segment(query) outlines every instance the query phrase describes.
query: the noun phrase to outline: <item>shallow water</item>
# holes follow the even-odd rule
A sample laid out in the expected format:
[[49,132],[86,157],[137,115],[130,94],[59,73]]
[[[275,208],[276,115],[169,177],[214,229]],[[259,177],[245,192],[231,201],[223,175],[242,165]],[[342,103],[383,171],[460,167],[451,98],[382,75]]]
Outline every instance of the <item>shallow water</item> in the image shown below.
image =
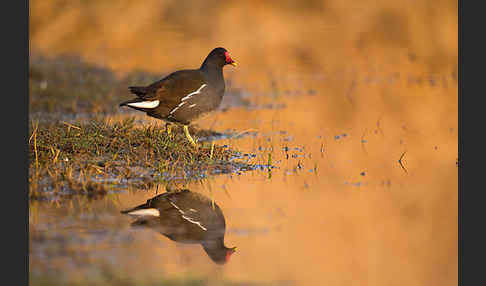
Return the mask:
[[457,83],[449,80],[449,86],[411,85],[406,80],[376,84],[363,76],[349,92],[350,81],[336,86],[317,77],[288,85],[295,89],[282,88],[279,95],[253,92],[252,103],[261,106],[269,104],[280,108],[263,109],[234,106],[212,114],[198,121],[198,125],[219,131],[250,132],[247,136],[218,139],[217,144],[237,147],[250,163],[262,165],[252,171],[210,176],[201,182],[192,182],[184,187],[212,198],[222,208],[226,221],[225,245],[229,247],[238,246],[237,251],[225,266],[215,265],[198,245],[176,243],[150,229],[130,228],[132,218],[122,215],[120,211],[143,203],[154,195],[165,191],[165,186],[159,185],[147,190],[119,190],[97,200],[79,197],[66,202],[30,202],[29,243],[30,274],[33,279],[49,273],[61,281],[106,278],[107,273],[156,281],[169,278],[198,277],[210,281],[229,281],[260,284],[299,285],[455,285],[457,280]]

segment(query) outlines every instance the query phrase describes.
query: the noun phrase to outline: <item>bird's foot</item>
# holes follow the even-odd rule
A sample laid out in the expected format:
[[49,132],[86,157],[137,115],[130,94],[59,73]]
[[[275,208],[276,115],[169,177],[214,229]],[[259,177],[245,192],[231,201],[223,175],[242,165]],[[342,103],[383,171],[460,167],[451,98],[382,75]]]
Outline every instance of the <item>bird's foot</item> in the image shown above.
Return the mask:
[[197,148],[197,146],[196,142],[191,136],[189,132],[188,126],[186,125],[184,125],[184,132],[186,136],[186,137],[191,144],[192,146]]
[[167,135],[171,138],[172,138],[172,134],[171,131],[172,127],[170,123],[166,123],[166,127]]

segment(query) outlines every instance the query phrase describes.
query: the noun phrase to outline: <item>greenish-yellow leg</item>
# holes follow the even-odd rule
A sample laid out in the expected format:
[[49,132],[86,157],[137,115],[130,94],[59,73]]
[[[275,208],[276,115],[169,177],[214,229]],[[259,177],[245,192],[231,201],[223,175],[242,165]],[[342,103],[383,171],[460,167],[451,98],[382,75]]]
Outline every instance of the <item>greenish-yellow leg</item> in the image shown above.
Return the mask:
[[166,130],[169,137],[171,137],[171,129],[172,127],[170,123],[166,123]]
[[197,146],[195,141],[194,140],[191,136],[189,132],[188,125],[184,125],[184,132],[187,138],[194,147],[196,147]]

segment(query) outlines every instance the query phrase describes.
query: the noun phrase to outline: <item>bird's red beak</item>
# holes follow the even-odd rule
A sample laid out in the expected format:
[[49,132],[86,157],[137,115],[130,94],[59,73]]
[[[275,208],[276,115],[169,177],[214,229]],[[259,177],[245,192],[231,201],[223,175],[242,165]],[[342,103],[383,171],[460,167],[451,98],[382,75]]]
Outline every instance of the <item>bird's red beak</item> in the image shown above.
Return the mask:
[[225,59],[226,64],[230,64],[236,67],[237,65],[237,64],[234,60],[230,59],[232,58],[230,57],[228,52],[225,52],[226,61]]

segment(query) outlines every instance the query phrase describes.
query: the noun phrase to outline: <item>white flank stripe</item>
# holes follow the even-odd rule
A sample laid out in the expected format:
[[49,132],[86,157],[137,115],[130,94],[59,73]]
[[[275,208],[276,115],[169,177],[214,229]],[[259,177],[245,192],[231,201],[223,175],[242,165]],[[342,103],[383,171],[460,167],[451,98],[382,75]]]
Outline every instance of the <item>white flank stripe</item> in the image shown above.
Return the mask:
[[196,104],[192,104],[187,107],[192,108],[195,106],[196,106]]
[[172,202],[169,203],[176,208],[177,210],[178,208],[178,210],[181,214],[185,214],[185,212],[183,211],[176,205]]
[[189,94],[180,100],[183,101],[187,100],[194,95],[201,93],[201,90],[208,84],[203,84],[198,90]]
[[179,108],[186,103],[184,102],[181,103],[170,112],[170,114],[172,114]]
[[128,215],[137,216],[135,217],[144,216],[150,216],[159,217],[160,215],[160,211],[154,208],[150,208],[148,209],[142,209],[133,211],[128,213]]
[[140,108],[154,108],[158,106],[159,104],[159,100],[154,100],[156,101],[147,101],[132,103],[127,104],[127,105]]
[[207,229],[200,224],[202,223],[193,220],[190,218],[183,215],[182,217],[188,221],[197,225],[202,229],[205,231],[207,231]]
[[[197,225],[202,229],[205,231],[208,229],[201,225],[201,223],[197,221],[195,221],[189,217],[185,216],[185,212],[183,211],[176,205],[172,202],[169,203],[176,208],[182,215],[182,218],[192,223]],[[189,210],[198,212],[197,211],[193,209],[191,209]]]

